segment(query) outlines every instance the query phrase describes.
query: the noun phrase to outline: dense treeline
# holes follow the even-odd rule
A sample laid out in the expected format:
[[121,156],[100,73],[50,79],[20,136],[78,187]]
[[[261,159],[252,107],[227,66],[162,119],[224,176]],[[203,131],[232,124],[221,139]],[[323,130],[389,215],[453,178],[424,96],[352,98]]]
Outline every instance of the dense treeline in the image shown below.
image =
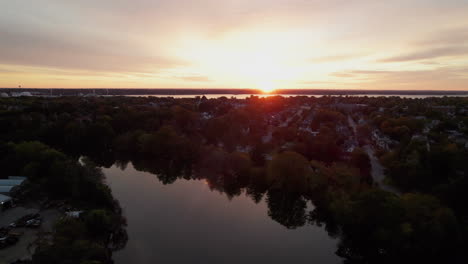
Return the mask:
[[82,165],[75,160],[70,158],[64,154],[39,142],[24,142],[16,144],[12,143],[0,143],[2,175],[23,175],[28,177],[30,188],[25,188],[34,196],[42,196],[57,200],[64,199],[79,207],[90,205],[110,209],[116,206],[111,194],[110,190],[106,185],[102,183],[103,176],[100,170],[95,167],[91,162],[87,161]]
[[[0,112],[0,140],[15,142],[38,140],[74,157],[87,156],[102,166],[118,165],[124,167],[130,161],[136,169],[154,173],[162,183],[169,184],[181,178],[206,180],[210,187],[226,194],[229,198],[239,195],[244,191],[255,201],[266,199],[270,217],[288,228],[295,228],[309,223],[325,225],[330,234],[340,236],[340,243],[337,253],[349,263],[462,262],[468,258],[462,249],[467,245],[468,232],[467,213],[463,207],[468,195],[463,192],[467,180],[466,147],[450,135],[455,128],[459,139],[467,136],[468,118],[462,113],[468,106],[466,98],[415,99],[350,97],[273,97],[265,98],[251,97],[244,100],[223,98],[215,99],[128,98],[120,97],[97,98],[63,97],[51,99],[41,98],[5,99],[1,101],[3,108]],[[403,190],[403,195],[389,193],[376,187],[372,180],[370,158],[364,149],[373,143],[387,171],[388,181]],[[33,160],[23,165],[22,173],[33,178],[37,166]],[[311,199],[316,207],[312,212],[307,212],[306,202]],[[64,182],[70,181],[81,189],[84,185],[75,182],[72,175],[69,179],[57,179]],[[55,181],[53,172],[48,180]],[[75,237],[65,231],[66,237]],[[13,142],[3,146],[14,146]],[[374,143],[380,140],[385,144]]]

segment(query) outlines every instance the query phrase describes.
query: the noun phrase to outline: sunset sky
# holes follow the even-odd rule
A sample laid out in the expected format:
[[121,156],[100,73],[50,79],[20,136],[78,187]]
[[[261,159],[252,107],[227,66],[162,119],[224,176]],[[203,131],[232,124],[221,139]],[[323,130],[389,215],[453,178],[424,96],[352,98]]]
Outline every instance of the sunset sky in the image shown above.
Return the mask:
[[468,0],[400,0],[386,1],[364,0],[359,1],[347,0],[169,0],[85,0],[75,1],[53,0],[2,0],[0,4],[0,87],[58,88],[253,88],[402,89],[468,90]]

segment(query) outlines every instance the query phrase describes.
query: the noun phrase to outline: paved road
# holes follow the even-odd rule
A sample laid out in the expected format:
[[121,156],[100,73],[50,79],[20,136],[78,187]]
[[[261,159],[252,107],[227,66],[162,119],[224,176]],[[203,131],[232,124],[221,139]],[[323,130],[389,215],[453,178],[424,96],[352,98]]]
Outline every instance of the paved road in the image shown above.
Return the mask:
[[371,163],[371,174],[374,181],[380,188],[386,191],[391,192],[397,194],[401,194],[397,189],[384,183],[385,176],[384,172],[384,168],[380,163],[378,159],[375,155],[373,148],[369,145],[364,145],[364,149],[368,155]]
[[[376,157],[372,146],[368,144],[367,143],[364,147],[365,152],[368,154],[371,164],[371,175],[373,179],[374,182],[382,189],[386,191],[391,192],[396,194],[400,194],[400,192],[395,188],[384,183],[385,176],[384,172],[384,168],[380,163],[380,162],[377,157]],[[356,133],[357,127],[353,119],[349,116],[348,117],[348,123],[353,130],[354,134],[355,138],[356,137]]]
[[22,235],[16,244],[0,250],[0,264],[10,263],[19,259],[26,259],[31,258],[36,246],[35,242],[39,234],[43,234],[47,232],[52,232],[54,224],[61,214],[56,209],[50,209],[42,211],[36,208],[15,207],[2,212],[0,212],[0,227],[7,226],[14,221],[27,214],[36,213],[40,213],[43,219],[43,222],[40,228],[35,229],[25,228],[15,228],[13,232],[22,233]]

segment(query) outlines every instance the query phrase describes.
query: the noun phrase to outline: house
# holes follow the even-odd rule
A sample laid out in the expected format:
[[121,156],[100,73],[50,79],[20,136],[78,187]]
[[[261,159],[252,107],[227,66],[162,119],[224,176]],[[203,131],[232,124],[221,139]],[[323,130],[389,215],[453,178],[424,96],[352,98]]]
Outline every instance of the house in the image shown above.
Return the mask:
[[388,150],[390,149],[390,144],[391,146],[394,142],[391,139],[386,136],[381,134],[377,129],[376,129],[372,131],[372,138],[376,145],[383,149]]
[[213,116],[207,112],[202,112],[201,114],[201,118],[205,120],[207,120],[213,118]]
[[80,216],[84,211],[67,211],[69,212],[65,212],[65,214],[67,217],[74,218],[79,218]]
[[440,120],[431,120],[431,122],[427,124],[426,125],[423,130],[423,133],[427,134],[428,133],[435,127],[440,124]]

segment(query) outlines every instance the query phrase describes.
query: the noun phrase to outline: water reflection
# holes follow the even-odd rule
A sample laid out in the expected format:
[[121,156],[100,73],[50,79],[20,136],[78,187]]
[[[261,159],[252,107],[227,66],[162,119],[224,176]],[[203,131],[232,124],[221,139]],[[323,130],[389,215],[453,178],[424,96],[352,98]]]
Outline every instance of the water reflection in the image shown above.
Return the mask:
[[295,197],[278,192],[271,191],[265,194],[260,185],[251,185],[241,189],[234,181],[213,184],[214,178],[183,180],[174,181],[178,178],[167,173],[155,175],[151,173],[138,171],[130,164],[124,163],[104,170],[109,185],[112,189],[114,195],[120,202],[128,222],[129,240],[125,249],[114,253],[115,263],[272,263],[338,263],[342,262],[335,254],[337,241],[329,237],[324,228],[308,224],[313,217],[305,199],[299,196]]

